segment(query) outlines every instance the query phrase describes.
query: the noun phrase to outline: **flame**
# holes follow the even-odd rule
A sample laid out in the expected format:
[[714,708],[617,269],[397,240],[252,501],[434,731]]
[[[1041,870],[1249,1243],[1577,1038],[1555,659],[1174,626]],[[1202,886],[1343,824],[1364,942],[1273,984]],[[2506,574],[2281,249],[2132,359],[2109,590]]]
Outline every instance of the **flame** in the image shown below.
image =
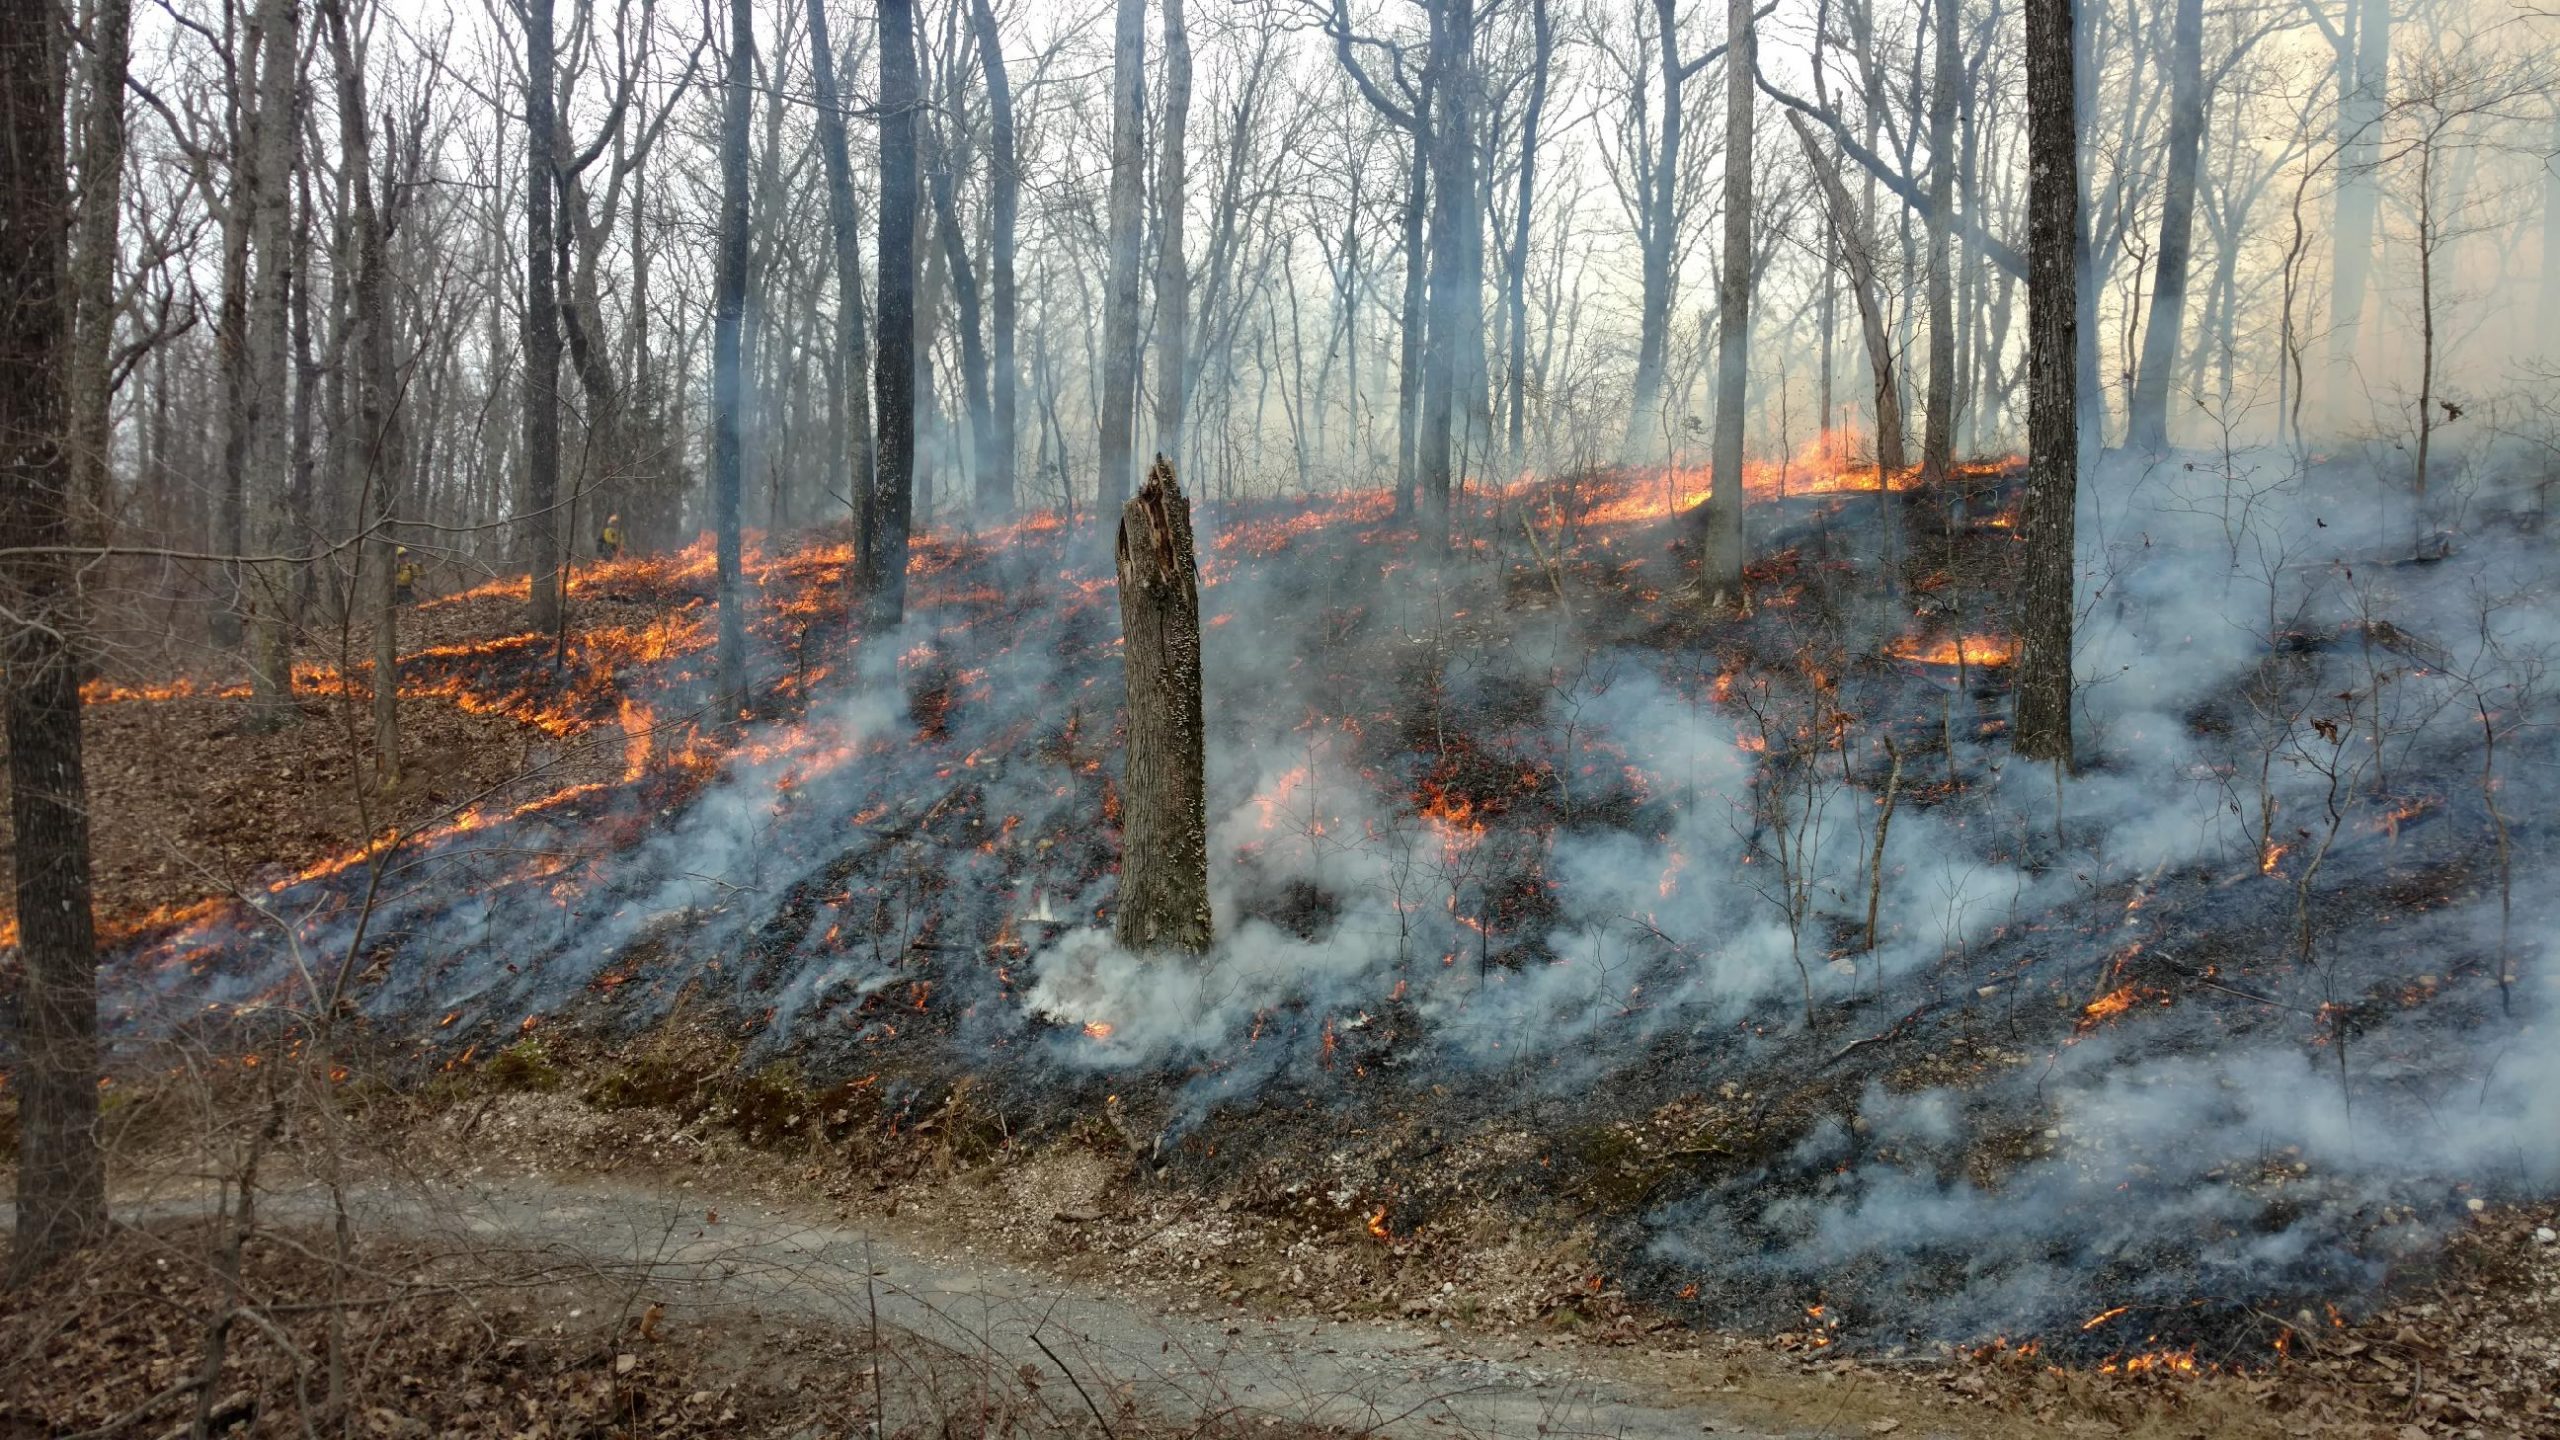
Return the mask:
[[1259,828],[1265,831],[1275,830],[1282,808],[1293,791],[1310,779],[1310,769],[1300,765],[1283,775],[1270,793],[1254,795],[1251,802],[1260,811]]
[[2103,1363],[2098,1367],[2099,1373],[2133,1375],[2156,1371],[2181,1375],[2198,1374],[2202,1368],[2196,1358],[2193,1347],[2180,1350],[2161,1350],[2145,1352]]
[[2136,984],[2128,983],[2088,1003],[2076,1028],[2079,1033],[2085,1033],[2130,1011],[2136,1004],[2155,999],[2165,1006],[2170,998],[2163,992]]
[[1389,1207],[1382,1204],[1367,1218],[1366,1227],[1369,1234],[1383,1243],[1391,1243],[1394,1238],[1386,1223]]
[[653,747],[653,712],[649,706],[625,697],[619,703],[619,720],[625,735],[625,766],[623,778],[626,783],[638,780],[645,775]]
[[1937,665],[1963,665],[1989,667],[2007,665],[2015,656],[2015,643],[2007,637],[1984,632],[1926,639],[1910,636],[1899,638],[1888,647],[1887,654],[1893,658],[1913,663]]
[[1106,1021],[1088,1021],[1082,1027],[1082,1031],[1088,1038],[1098,1041],[1106,1041],[1114,1034],[1115,1026]]

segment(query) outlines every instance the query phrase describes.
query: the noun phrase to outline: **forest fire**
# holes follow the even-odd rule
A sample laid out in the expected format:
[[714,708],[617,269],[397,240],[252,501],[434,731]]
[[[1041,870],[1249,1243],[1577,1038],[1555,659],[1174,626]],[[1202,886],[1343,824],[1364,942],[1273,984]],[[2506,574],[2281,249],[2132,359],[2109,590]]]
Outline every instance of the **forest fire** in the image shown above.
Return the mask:
[[[1625,1436],[1831,1429],[2548,1431],[2560,1292],[2560,982],[2549,925],[2560,834],[2558,191],[2549,184],[2550,17],[2468,0],[2257,10],[1914,4],[1900,10],[1368,0],[1250,5],[488,5],[413,17],[378,0],[0,0],[26,63],[1,117],[0,328],[0,656],[13,887],[0,921],[0,1127],[20,1170],[0,1334],[0,1430],[50,1434],[641,1429],[663,1436],[1107,1432],[1118,1440],[1511,1433],[1552,1425],[1564,1396]],[[1716,1354],[1722,1387],[1596,1359],[1600,1344]],[[1325,1345],[1325,1317],[1435,1344]],[[935,1295],[1038,1321],[952,1328]]]
[[[776,1046],[848,1045],[911,1065],[969,1036],[999,1036],[1028,1082],[1047,1064],[1114,1076],[1172,1053],[1212,1074],[1276,1066],[1302,1087],[1359,1087],[1452,1051],[1546,1064],[1557,1036],[1661,1024],[1747,955],[1762,884],[1784,899],[1812,859],[1799,830],[1818,809],[1784,789],[1840,774],[1879,800],[1881,736],[1844,722],[1854,697],[1902,747],[1947,743],[1939,668],[1964,668],[2002,685],[2017,643],[2003,632],[1905,623],[1862,666],[1741,631],[1708,668],[1695,657],[1626,652],[1631,674],[1587,690],[1542,657],[1523,689],[1472,690],[1410,678],[1390,636],[1348,640],[1340,594],[1285,600],[1299,573],[1336,573],[1351,554],[1390,586],[1412,563],[1384,492],[1357,492],[1307,507],[1214,518],[1208,548],[1221,602],[1258,623],[1232,631],[1244,683],[1309,697],[1235,753],[1272,757],[1235,774],[1211,811],[1231,815],[1237,889],[1218,904],[1323,960],[1238,975],[1233,1035],[1169,1017],[1164,999],[1103,967],[1067,1002],[1058,993],[1111,909],[1124,800],[1114,770],[1115,585],[1070,553],[1081,537],[1054,522],[1022,524],[1006,555],[965,536],[918,548],[908,627],[867,639],[842,614],[842,549],[830,542],[754,560],[764,586],[750,637],[777,697],[768,716],[736,729],[705,723],[699,705],[716,631],[697,555],[608,566],[617,598],[562,645],[524,634],[424,647],[403,661],[404,691],[489,711],[612,762],[599,778],[528,787],[308,864],[260,887],[258,912],[214,904],[160,914],[135,953],[121,1024],[139,1024],[155,993],[271,1004],[286,988],[261,959],[279,922],[318,954],[348,944],[363,914],[380,1016],[414,1016],[444,1062],[502,1054],[529,1012],[553,1026],[641,1024],[705,983],[800,999],[758,1007]],[[1964,869],[2000,863],[1963,839],[1969,791],[1903,788],[1881,867],[1857,845],[1887,918],[1970,892]],[[2050,1040],[2057,1055],[2105,1029],[2110,1045],[2139,1045],[2173,1017],[2213,1021],[2142,962],[2139,945],[2109,953],[2103,994],[2071,1005]],[[1660,496],[1657,473],[1580,479],[1534,509],[1562,514],[1560,563],[1620,566],[1608,527]],[[2099,1344],[2129,1308],[2056,1281],[2044,1334],[2088,1337],[2073,1353],[2128,1373],[2193,1373],[2181,1335],[2128,1354]],[[2001,994],[2019,952],[1979,933],[1965,948],[1969,993]],[[1802,598],[1761,610],[1773,637],[1818,598],[1813,567],[1791,562],[1763,573]],[[1468,595],[1452,603],[1497,646],[1512,644],[1503,607]],[[2152,923],[2164,907],[2155,884],[2106,909],[2108,927]],[[2373,812],[2374,828],[2406,827],[2445,800],[2434,790]],[[1808,1346],[1855,1343],[1834,1306],[1810,1317]],[[1319,998],[1287,977],[1330,967],[1361,978]],[[1627,592],[1670,589],[1637,546]],[[1732,737],[1705,761],[1694,738],[1708,728]],[[1396,1239],[1374,1206],[1361,1223],[1382,1244]],[[1712,1184],[1688,1205],[1725,1204]],[[1377,959],[1331,958],[1374,943]]]

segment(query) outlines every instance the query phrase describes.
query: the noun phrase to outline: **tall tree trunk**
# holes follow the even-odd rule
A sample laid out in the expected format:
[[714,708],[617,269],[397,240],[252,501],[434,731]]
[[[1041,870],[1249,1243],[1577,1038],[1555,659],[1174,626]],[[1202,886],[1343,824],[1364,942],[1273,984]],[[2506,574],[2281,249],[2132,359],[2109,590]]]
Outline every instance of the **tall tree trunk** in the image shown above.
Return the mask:
[[1425,223],[1430,196],[1435,92],[1432,75],[1426,71],[1410,134],[1412,144],[1402,226],[1404,273],[1399,323],[1398,430],[1395,513],[1399,519],[1411,515],[1416,499],[1429,276]]
[[1699,577],[1699,593],[1712,607],[1744,603],[1745,435],[1749,367],[1755,102],[1756,26],[1751,0],[1727,0],[1728,29],[1726,147],[1723,186],[1723,250],[1718,290],[1718,359],[1712,466],[1713,495],[1707,505]]
[[1476,0],[1438,0],[1432,9],[1434,62],[1438,75],[1438,105],[1432,128],[1435,152],[1428,332],[1425,339],[1422,406],[1416,465],[1426,546],[1445,549],[1450,537],[1457,389],[1464,341],[1460,333],[1475,313],[1476,278],[1466,273],[1469,252],[1463,233],[1473,215],[1473,62]]
[[[248,462],[252,543],[255,551],[274,558],[294,543],[289,531],[291,440],[288,302],[293,284],[293,208],[290,197],[298,143],[298,0],[262,0],[258,186],[255,242],[257,269],[250,302],[249,357],[255,404]],[[269,557],[251,565],[250,665],[252,692],[250,724],[257,728],[279,728],[299,718],[291,687],[289,619],[295,580],[291,564]]]
[[2073,0],[2027,0],[2029,333],[2027,339],[2029,456],[2021,524],[2024,566],[2017,615],[2016,709],[2012,741],[2018,754],[2068,767],[2073,757],[2072,716],[2076,500],[2079,457],[2076,235],[2079,186],[2074,88]]
[[1824,220],[1824,245],[1822,253],[1821,289],[1817,304],[1817,328],[1819,333],[1818,390],[1819,427],[1827,438],[1837,422],[1834,372],[1837,347],[1837,272],[1840,262],[1839,228],[1836,216],[1826,205]]
[[555,286],[554,157],[556,118],[553,0],[526,0],[527,56],[526,282],[522,345],[526,363],[522,383],[524,463],[524,536],[529,574],[529,620],[536,631],[557,632],[566,621],[561,579],[561,532],[557,514],[560,451],[558,389],[562,343]]
[[713,426],[711,475],[719,619],[717,643],[717,689],[723,709],[732,717],[746,711],[745,627],[740,524],[744,427],[744,337],[749,241],[748,153],[753,87],[754,41],[750,0],[729,0],[731,26],[720,150],[721,190],[715,296],[712,392]]
[[1213,937],[1208,892],[1201,633],[1190,506],[1167,459],[1158,456],[1144,484],[1121,512],[1116,551],[1127,687],[1128,743],[1122,791],[1123,844],[1116,938],[1132,952],[1206,952]]
[[1164,106],[1158,150],[1156,308],[1156,422],[1158,454],[1179,458],[1189,382],[1188,342],[1190,283],[1185,257],[1186,147],[1192,76],[1192,58],[1182,0],[1163,0],[1164,48]]
[[972,0],[972,24],[987,91],[990,124],[989,195],[991,236],[989,249],[992,443],[978,480],[978,507],[988,518],[999,520],[1011,515],[1017,506],[1016,468],[1018,411],[1016,240],[1020,182],[1013,103],[998,27],[990,0]]
[[[11,859],[21,972],[16,1018],[20,1134],[10,1283],[23,1282],[107,1229],[99,1117],[96,962],[82,740],[80,607],[73,561],[60,553],[19,553],[0,563],[0,676],[4,676],[13,845]],[[49,0],[0,0],[0,273],[0,550],[38,551],[72,544],[71,469],[64,442],[69,417],[64,385],[66,333],[60,236],[68,218],[62,77],[52,43],[60,17]]]
[[2388,80],[2392,21],[2390,0],[2348,0],[2353,7],[2352,66],[2340,60],[2340,139],[2331,279],[2329,403],[2334,421],[2348,420],[2347,407],[2363,389],[2354,379],[2380,209],[2379,171]]
[[1108,275],[1103,326],[1103,357],[1097,514],[1116,512],[1129,493],[1139,345],[1139,292],[1144,44],[1145,0],[1117,0],[1114,52],[1111,174],[1108,205]]
[[1661,114],[1661,140],[1649,187],[1641,199],[1644,223],[1640,237],[1641,300],[1633,402],[1624,456],[1633,463],[1662,458],[1666,450],[1661,407],[1670,315],[1675,301],[1673,264],[1678,173],[1684,126],[1683,92],[1686,73],[1679,55],[1676,0],[1651,0],[1657,28]]
[[839,92],[824,0],[808,0],[817,132],[826,174],[837,305],[833,343],[841,377],[830,406],[829,461],[832,473],[845,478],[854,514],[856,556],[869,551],[873,527],[873,433],[862,300],[858,223],[845,116]]
[[2560,109],[2554,112],[2547,156],[2544,162],[2541,233],[2541,257],[2540,322],[2538,328],[2546,354],[2560,353]]
[[[254,400],[249,367],[248,327],[249,247],[257,200],[256,163],[256,75],[261,48],[254,17],[238,51],[238,79],[226,97],[231,166],[230,193],[221,218],[221,292],[214,333],[214,347],[220,379],[221,477],[217,538],[222,552],[236,557],[248,552],[247,466]],[[224,601],[213,613],[214,639],[225,648],[244,643],[250,578],[246,568],[232,561],[224,566]]]
[[992,459],[992,419],[989,412],[988,371],[983,318],[976,273],[956,204],[956,188],[948,147],[936,139],[931,146],[930,187],[955,309],[955,329],[961,352],[961,380],[971,442],[971,455],[982,485]]
[[1960,74],[1958,0],[1933,0],[1935,50],[1929,121],[1931,211],[1927,219],[1928,380],[1924,400],[1924,430],[1921,467],[1922,480],[1931,484],[1944,479],[1951,467],[1954,449],[1956,374],[1956,313],[1953,290],[1950,217],[1957,164],[1955,136]]
[[1831,160],[1800,115],[1791,111],[1788,115],[1828,204],[1859,317],[1874,384],[1877,463],[1884,471],[1897,471],[1908,463],[1899,385],[1869,230]]
[[880,0],[878,11],[880,51],[880,171],[878,337],[874,386],[877,397],[879,453],[875,475],[873,545],[862,555],[872,623],[887,628],[903,621],[908,543],[913,502],[915,447],[916,230],[918,218],[916,129],[919,92],[913,24],[913,0]]
[[1526,282],[1535,191],[1534,180],[1540,125],[1547,94],[1554,40],[1548,0],[1532,0],[1533,55],[1529,94],[1523,112],[1512,256],[1507,278],[1509,363],[1508,442],[1512,468],[1526,468],[1527,336]]
[[373,633],[372,723],[376,783],[386,790],[397,787],[401,774],[397,700],[399,682],[395,537],[390,527],[404,488],[405,445],[395,387],[386,222],[374,191],[368,97],[362,59],[354,48],[343,0],[320,0],[337,83],[342,166],[347,179],[356,254],[352,304],[354,391],[354,443],[338,446],[352,473],[341,481],[355,495],[366,538],[362,554]]
[[72,349],[68,374],[71,427],[69,447],[74,504],[83,512],[76,527],[104,542],[113,536],[115,505],[109,460],[113,433],[111,356],[117,312],[116,273],[126,141],[125,93],[130,44],[130,0],[98,0],[91,19],[91,55],[85,74],[78,160],[80,176],[70,288]]
[[2170,386],[2184,320],[2205,103],[2202,72],[2203,0],[2176,0],[2171,35],[2171,109],[2165,185],[2153,292],[2129,415],[2128,444],[2138,450],[2155,454],[2167,451]]

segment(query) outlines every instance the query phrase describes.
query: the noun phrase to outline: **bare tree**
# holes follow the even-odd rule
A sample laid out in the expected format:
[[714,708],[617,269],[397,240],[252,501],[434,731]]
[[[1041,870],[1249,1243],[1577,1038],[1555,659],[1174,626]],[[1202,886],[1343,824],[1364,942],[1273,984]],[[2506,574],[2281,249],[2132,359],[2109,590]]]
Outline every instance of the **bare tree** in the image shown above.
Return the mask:
[[2205,106],[2202,49],[2204,23],[2202,0],[2176,0],[2171,39],[2171,118],[2153,296],[2146,324],[2140,363],[2129,412],[2128,445],[2156,454],[2167,451],[2169,396],[2185,310]]
[[1961,76],[1959,44],[1959,0],[1932,0],[1934,62],[1930,90],[1929,127],[1931,211],[1927,218],[1928,381],[1925,393],[1921,477],[1931,484],[1945,479],[1951,467],[1954,449],[1956,346],[1950,222],[1957,165],[1955,134]]
[[1415,470],[1426,543],[1445,548],[1449,538],[1456,456],[1454,452],[1459,365],[1466,334],[1481,323],[1478,260],[1481,221],[1474,158],[1476,0],[1436,0],[1431,7],[1431,64],[1436,78],[1428,305]]
[[844,476],[854,515],[856,555],[869,549],[872,528],[873,438],[856,205],[844,107],[838,89],[824,0],[808,0],[817,135],[826,171],[837,304],[834,335],[835,361],[843,376],[830,405],[830,459],[835,472]]
[[1527,291],[1531,230],[1536,198],[1535,179],[1541,121],[1547,97],[1555,36],[1547,0],[1532,0],[1533,53],[1529,93],[1522,119],[1511,261],[1508,273],[1509,386],[1508,435],[1511,463],[1515,471],[1526,464],[1526,418],[1528,387],[1528,324]]
[[1011,513],[1018,501],[1015,474],[1018,393],[1016,249],[1021,175],[1012,91],[991,0],[972,0],[971,17],[989,103],[990,339],[992,356],[991,445],[980,475],[978,489],[981,510],[996,519]]
[[292,693],[290,613],[295,579],[292,566],[280,558],[290,543],[289,298],[294,285],[291,187],[299,150],[300,45],[298,0],[261,0],[258,23],[260,54],[254,242],[256,267],[248,314],[248,368],[253,405],[246,462],[252,542],[261,558],[251,565],[249,644],[253,726],[272,729],[290,725],[300,718]]
[[2025,554],[2017,608],[2016,710],[2012,741],[2019,754],[2067,768],[2073,761],[2073,658],[2079,446],[2077,417],[2078,311],[2075,254],[2079,198],[2073,0],[2026,0],[2029,176],[2028,469],[2021,518]]
[[387,790],[397,786],[401,775],[398,707],[399,669],[395,543],[390,524],[404,484],[405,439],[397,400],[388,249],[389,225],[374,190],[372,133],[363,55],[354,44],[344,0],[321,0],[321,11],[337,84],[342,166],[349,192],[355,257],[351,316],[354,392],[353,443],[343,448],[348,473],[339,477],[340,488],[353,500],[366,537],[361,555],[372,630],[373,679],[371,709],[376,784]]
[[1826,201],[1860,320],[1873,383],[1876,430],[1876,459],[1880,471],[1899,470],[1907,461],[1898,369],[1886,317],[1878,269],[1865,212],[1858,208],[1835,167],[1799,113],[1788,116]]
[[1188,329],[1190,322],[1190,279],[1185,260],[1186,149],[1192,82],[1192,54],[1182,0],[1163,0],[1164,50],[1164,100],[1158,148],[1157,209],[1156,328],[1157,336],[1156,423],[1158,453],[1180,455],[1190,371]]
[[115,510],[109,456],[113,440],[113,343],[119,304],[117,271],[126,145],[125,101],[131,30],[131,0],[98,0],[90,14],[78,117],[78,187],[69,293],[72,317],[70,366],[67,375],[72,426],[69,449],[75,504],[87,511],[86,527],[102,539],[111,535]]
[[878,346],[875,361],[879,451],[875,474],[871,544],[860,556],[873,623],[891,627],[904,619],[905,577],[914,488],[916,284],[914,240],[918,214],[916,123],[919,101],[912,0],[881,0],[878,12],[880,60],[880,154]]
[[1744,602],[1745,449],[1751,319],[1754,132],[1755,89],[1748,79],[1757,68],[1756,19],[1749,0],[1728,0],[1729,45],[1721,266],[1718,293],[1718,365],[1713,453],[1713,495],[1705,509],[1699,589],[1711,606]]
[[1115,512],[1128,494],[1139,357],[1139,293],[1142,141],[1140,133],[1144,107],[1145,0],[1117,0],[1112,87],[1111,173],[1107,225],[1108,275],[1102,338],[1103,358],[1097,515]]
[[562,345],[554,274],[555,224],[556,69],[553,0],[527,0],[523,13],[527,33],[525,293],[522,326],[523,357],[524,539],[529,568],[529,618],[536,631],[559,631],[565,623],[565,600],[561,576],[561,532],[556,512],[559,495],[559,416],[558,383]]
[[61,364],[67,340],[61,232],[70,212],[63,155],[63,81],[52,41],[60,15],[47,0],[8,0],[0,6],[0,277],[0,550],[0,601],[8,628],[1,633],[13,839],[11,856],[22,976],[17,1012],[20,1129],[14,1239],[9,1264],[11,1283],[22,1282],[105,1230],[107,1219],[99,1118],[96,961],[80,688],[80,607],[71,561],[60,549],[72,539],[66,398]]
[[748,706],[740,516],[743,451],[745,363],[743,354],[749,243],[748,149],[753,88],[754,40],[750,0],[729,0],[731,25],[720,146],[721,192],[715,289],[711,476],[719,617],[716,685],[722,708],[732,716],[743,712]]

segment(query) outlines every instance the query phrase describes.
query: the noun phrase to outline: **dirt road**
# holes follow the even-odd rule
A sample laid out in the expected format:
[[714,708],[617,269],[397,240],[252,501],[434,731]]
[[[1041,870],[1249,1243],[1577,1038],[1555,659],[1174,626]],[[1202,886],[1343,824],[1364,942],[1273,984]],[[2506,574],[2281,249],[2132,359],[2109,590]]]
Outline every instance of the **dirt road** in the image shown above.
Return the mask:
[[[1771,1430],[1724,1412],[1701,1384],[1645,1383],[1527,1343],[1426,1328],[1234,1316],[1187,1318],[973,1256],[930,1253],[912,1238],[796,1217],[753,1205],[599,1182],[511,1178],[449,1186],[364,1189],[351,1198],[356,1224],[433,1242],[556,1253],[635,1277],[676,1316],[710,1317],[740,1309],[861,1329],[876,1324],[1066,1383],[1104,1414],[1125,1397],[1150,1410],[1190,1417],[1226,1413],[1402,1436],[1607,1436],[1622,1440],[1693,1440],[1703,1434],[1776,1439],[1863,1431],[1844,1421]],[[321,1220],[318,1195],[289,1192],[260,1200],[268,1220]]]

